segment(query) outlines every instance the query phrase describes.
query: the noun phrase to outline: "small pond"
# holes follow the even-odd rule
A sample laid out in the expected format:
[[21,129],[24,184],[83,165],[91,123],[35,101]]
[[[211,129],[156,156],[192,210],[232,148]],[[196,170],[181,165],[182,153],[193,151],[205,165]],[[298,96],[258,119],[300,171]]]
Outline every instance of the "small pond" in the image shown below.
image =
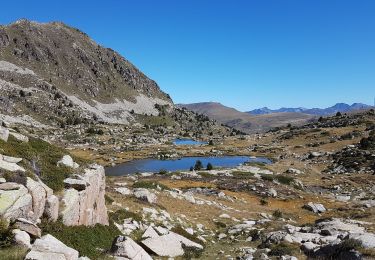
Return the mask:
[[207,144],[207,142],[192,140],[194,139],[175,139],[173,142],[174,145],[202,145]]
[[138,173],[143,172],[158,172],[161,170],[173,171],[184,170],[189,170],[191,166],[194,166],[196,161],[200,160],[205,168],[208,163],[210,163],[215,167],[235,167],[246,162],[257,162],[269,164],[271,160],[261,157],[251,158],[247,156],[223,156],[221,157],[185,157],[178,159],[163,160],[157,159],[147,159],[135,160],[124,163],[111,167],[106,167],[106,175],[111,176],[119,176]]

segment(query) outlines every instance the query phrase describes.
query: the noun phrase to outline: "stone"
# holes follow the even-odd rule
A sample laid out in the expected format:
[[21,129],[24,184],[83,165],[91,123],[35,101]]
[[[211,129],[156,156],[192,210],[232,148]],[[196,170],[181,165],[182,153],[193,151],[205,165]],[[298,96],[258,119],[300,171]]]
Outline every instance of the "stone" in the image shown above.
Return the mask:
[[47,195],[45,190],[43,186],[38,182],[28,177],[27,176],[27,181],[26,186],[28,190],[32,197],[32,203],[33,207],[34,217],[35,220],[40,218],[43,214],[45,206],[46,198]]
[[22,158],[14,157],[7,156],[3,155],[0,155],[1,156],[0,159],[2,156],[2,160],[3,160],[10,163],[18,163],[22,161]]
[[2,177],[0,177],[0,184],[6,183],[6,179]]
[[123,257],[126,259],[135,260],[152,260],[152,257],[140,246],[129,237],[122,236],[118,236],[114,241],[112,246],[111,251],[114,256]]
[[79,165],[73,161],[73,158],[69,155],[64,155],[61,160],[57,162],[57,165],[60,165],[61,164],[67,167],[69,167],[75,169],[79,168]]
[[80,205],[79,203],[80,199],[79,192],[72,188],[64,191],[64,195],[62,201],[63,206],[64,204],[64,208],[62,212],[61,212],[63,224],[68,226],[71,225],[78,225],[79,221],[80,211]]
[[293,168],[289,168],[286,172],[286,173],[300,175],[298,174],[302,174],[304,173],[300,170]]
[[9,134],[19,141],[24,142],[29,142],[29,138],[27,136],[14,132],[9,132]]
[[22,185],[17,183],[11,182],[4,182],[6,183],[1,183],[0,186],[0,190],[4,191],[19,190],[21,186]]
[[270,188],[267,192],[268,195],[272,197],[277,197],[277,192],[274,188]]
[[309,202],[309,203],[303,206],[303,208],[304,208],[311,211],[315,213],[323,213],[327,210],[325,208],[322,204]]
[[139,199],[147,202],[151,204],[156,203],[157,199],[157,196],[153,193],[146,189],[142,188],[138,188],[134,190],[134,196]]
[[227,214],[222,214],[218,217],[223,218],[230,219],[230,216]]
[[304,252],[308,253],[319,247],[320,246],[312,242],[308,241],[308,242],[303,243],[301,247],[301,248]]
[[159,235],[154,229],[152,226],[149,226],[146,230],[142,236],[142,238],[152,238],[159,237]]
[[36,239],[34,243],[30,252],[26,255],[25,260],[34,260],[36,259],[41,260],[48,260],[52,259],[57,260],[77,260],[79,255],[78,251],[67,246],[63,243],[51,235],[47,234],[39,239]]
[[9,130],[6,128],[0,126],[0,140],[2,140],[6,142],[8,141],[9,135]]
[[132,195],[133,193],[131,190],[125,187],[118,187],[120,188],[115,188],[115,191],[121,194],[126,196],[128,195]]
[[41,229],[37,227],[34,223],[23,218],[17,218],[14,225],[16,228],[26,232],[30,235],[35,238],[40,238],[41,236]]
[[64,180],[64,184],[66,188],[73,188],[79,191],[85,190],[86,188],[89,184],[84,180],[71,178],[68,178]]
[[26,194],[19,197],[14,203],[14,204],[7,209],[3,216],[7,219],[13,220],[19,218],[29,218],[32,212],[32,197],[30,194],[26,193]]
[[183,255],[184,253],[183,247],[190,247],[202,250],[203,246],[188,239],[180,235],[173,232],[169,232],[169,234],[161,236],[154,238],[149,238],[141,242],[142,244],[157,255],[160,256],[171,257],[175,257]]
[[59,213],[59,198],[54,195],[52,195],[48,197],[45,204],[44,214],[43,214],[48,220],[53,222],[57,221]]
[[30,237],[28,233],[19,229],[13,229],[12,232],[14,236],[13,240],[15,241],[13,242],[19,246],[24,247],[30,249],[31,247],[30,241]]
[[371,233],[365,233],[361,234],[352,234],[351,233],[350,238],[356,239],[354,240],[359,240],[364,248],[368,248],[375,249],[375,234]]
[[22,167],[18,165],[15,163],[11,163],[4,160],[0,160],[0,168],[7,171],[14,172],[18,171],[25,172],[26,170]]

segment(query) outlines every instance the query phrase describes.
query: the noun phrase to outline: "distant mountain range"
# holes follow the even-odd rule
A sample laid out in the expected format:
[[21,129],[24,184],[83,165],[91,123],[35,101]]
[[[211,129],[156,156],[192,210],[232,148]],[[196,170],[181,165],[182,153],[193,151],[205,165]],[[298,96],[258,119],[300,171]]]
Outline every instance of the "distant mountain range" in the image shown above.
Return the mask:
[[286,112],[301,113],[320,116],[329,115],[334,114],[338,112],[348,112],[356,110],[365,109],[370,108],[371,106],[361,103],[354,103],[351,105],[344,103],[338,103],[333,106],[326,108],[310,108],[312,109],[300,107],[296,108],[282,108],[274,110],[270,109],[266,107],[256,109],[246,112],[252,115],[260,115],[276,113],[284,113]]
[[216,102],[201,102],[203,103],[183,104],[179,104],[178,106],[187,108],[187,109],[197,113],[205,115],[212,119],[214,119],[221,123],[242,131],[248,133],[264,132],[274,127],[287,125],[289,123],[296,125],[302,124],[315,117],[316,116],[302,113],[287,113],[289,112],[281,113],[264,114],[256,115],[252,115],[248,113],[239,111],[233,108],[225,106]]

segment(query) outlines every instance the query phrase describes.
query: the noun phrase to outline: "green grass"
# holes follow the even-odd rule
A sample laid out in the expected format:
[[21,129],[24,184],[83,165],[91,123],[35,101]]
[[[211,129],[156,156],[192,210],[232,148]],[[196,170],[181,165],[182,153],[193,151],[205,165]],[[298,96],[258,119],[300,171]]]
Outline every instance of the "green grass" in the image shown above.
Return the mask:
[[234,171],[230,173],[235,177],[240,178],[253,178],[254,176],[254,174],[250,172],[242,171]]
[[68,246],[73,248],[79,251],[80,255],[89,257],[91,259],[102,259],[106,256],[103,255],[110,250],[113,240],[119,235],[121,235],[121,233],[114,225],[112,221],[109,226],[100,225],[98,224],[94,226],[64,226],[60,220],[54,223],[50,222],[42,222],[41,227],[43,231],[43,235],[46,234],[50,234],[58,239]]
[[10,246],[12,247],[2,248],[0,250],[0,259],[13,260],[22,260],[24,259],[26,255],[28,250],[24,248],[16,246]]
[[285,242],[281,242],[280,244],[274,245],[271,246],[271,250],[269,253],[270,256],[279,256],[288,255],[292,255],[296,252],[299,252],[299,246],[297,245]]
[[[32,162],[34,162],[40,170],[40,177],[44,183],[55,191],[62,190],[64,187],[63,180],[72,173],[72,169],[61,166],[57,166],[57,163],[64,155],[69,154],[65,149],[58,147],[40,139],[30,138],[29,142],[21,142],[10,136],[8,142],[0,141],[0,150],[2,154],[9,156],[24,158],[19,164],[27,170],[27,176],[33,176],[34,172],[32,168]],[[73,157],[75,161],[82,164],[86,162]]]
[[274,180],[274,176],[269,174],[261,174],[261,179],[263,180],[272,182]]

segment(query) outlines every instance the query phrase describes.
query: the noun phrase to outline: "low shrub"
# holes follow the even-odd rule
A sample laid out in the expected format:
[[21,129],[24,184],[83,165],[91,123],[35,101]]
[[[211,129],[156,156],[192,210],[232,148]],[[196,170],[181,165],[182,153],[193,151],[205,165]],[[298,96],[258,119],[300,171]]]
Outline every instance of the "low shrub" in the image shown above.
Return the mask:
[[275,210],[273,213],[273,217],[277,219],[282,218],[283,217],[283,213],[279,210]]
[[92,259],[103,259],[103,254],[109,251],[112,245],[113,240],[119,235],[121,235],[121,233],[113,223],[112,220],[109,226],[106,226],[98,224],[94,226],[64,226],[60,220],[54,223],[50,222],[43,221],[40,226],[43,231],[43,234],[50,234],[58,239],[68,246],[73,248],[79,251],[80,255],[86,256]]
[[295,253],[293,252],[299,251],[299,246],[297,245],[292,244],[284,242],[281,242],[281,243],[274,245],[271,247],[271,251],[268,254],[271,256],[279,256],[288,255],[292,255]]
[[290,176],[281,175],[277,175],[276,177],[277,181],[281,183],[281,184],[290,185],[294,180],[294,178]]
[[110,212],[109,215],[110,220],[114,222],[119,223],[123,221],[125,219],[131,218],[132,219],[139,222],[142,221],[142,217],[140,214],[133,212],[128,211],[123,209],[121,209],[114,212]]
[[158,187],[159,187],[164,190],[169,190],[169,187],[158,182],[148,181],[139,181],[137,182],[136,182],[132,185],[134,189],[135,188],[139,188],[154,189],[158,189]]

